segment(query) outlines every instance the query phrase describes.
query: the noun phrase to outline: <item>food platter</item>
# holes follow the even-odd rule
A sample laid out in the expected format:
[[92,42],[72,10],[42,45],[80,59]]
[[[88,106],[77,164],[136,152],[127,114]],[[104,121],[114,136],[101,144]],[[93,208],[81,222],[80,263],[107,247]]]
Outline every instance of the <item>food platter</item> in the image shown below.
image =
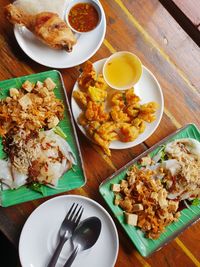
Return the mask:
[[[64,118],[59,122],[59,126],[66,135],[66,139],[74,154],[76,159],[77,164],[73,165],[73,169],[71,169],[64,173],[62,177],[59,180],[57,188],[52,188],[42,185],[43,191],[42,189],[43,194],[39,193],[24,185],[15,190],[9,189],[3,190],[3,186],[1,186],[0,197],[0,205],[5,207],[32,200],[48,196],[53,195],[83,186],[86,182],[82,165],[82,161],[75,129],[73,122],[71,113],[68,102],[64,85],[61,74],[57,71],[49,71],[40,73],[7,80],[0,82],[1,92],[0,99],[5,99],[8,95],[10,87],[20,88],[24,81],[28,80],[33,83],[39,81],[43,82],[47,77],[51,78],[55,82],[56,86],[54,90],[56,97],[62,101],[64,105]],[[6,155],[3,150],[2,139],[0,139],[0,159],[3,160]]]
[[[102,228],[100,236],[93,248],[79,253],[73,265],[75,267],[81,266],[114,267],[117,258],[118,252],[119,241],[116,227],[108,212],[100,205],[96,202],[88,198],[76,195],[66,195],[62,196],[56,197],[42,204],[30,215],[25,224],[21,233],[19,245],[19,255],[22,266],[26,266],[39,267],[46,266],[52,255],[56,245],[57,236],[58,230],[64,217],[65,217],[66,213],[74,202],[81,205],[84,209],[82,220],[92,216],[96,216],[101,220]],[[59,267],[63,266],[66,260],[67,256],[72,250],[72,244],[68,240],[65,244],[56,265]]]
[[141,254],[142,256],[146,257],[153,253],[174,238],[193,223],[197,221],[200,217],[200,205],[195,206],[191,205],[181,211],[181,216],[178,221],[171,224],[167,227],[165,232],[161,234],[159,238],[154,240],[152,239],[146,238],[144,233],[137,227],[129,225],[124,222],[124,215],[122,209],[118,206],[114,205],[113,198],[114,200],[114,194],[111,190],[111,185],[116,184],[125,177],[127,172],[130,168],[132,166],[139,162],[144,156],[149,155],[152,157],[156,155],[160,149],[161,146],[165,145],[174,140],[185,138],[192,138],[200,142],[200,133],[194,124],[189,124],[167,137],[151,148],[143,153],[127,164],[107,179],[100,185],[99,190],[102,196],[110,208],[112,212],[131,240]]
[[[77,44],[73,47],[73,51],[69,53],[65,51],[51,49],[45,45],[30,32],[26,27],[22,26],[14,26],[14,33],[17,41],[22,50],[32,59],[38,63],[48,67],[60,69],[63,68],[68,68],[76,66],[84,62],[89,59],[93,55],[94,55],[101,45],[104,39],[105,34],[106,30],[106,19],[104,11],[99,1],[98,0],[102,13],[102,19],[100,24],[97,28],[90,32],[83,34],[77,34],[75,35],[77,39]],[[67,0],[62,9],[65,10],[67,4],[71,1]]]
[[[164,106],[164,100],[162,90],[157,80],[150,70],[143,65],[143,72],[141,77],[139,81],[135,86],[135,93],[141,98],[141,102],[144,103],[151,101],[158,103],[158,108],[156,112],[156,120],[153,122],[148,124],[144,132],[137,137],[134,141],[130,142],[112,141],[109,148],[114,149],[124,149],[128,148],[133,147],[141,143],[151,136],[158,126],[162,117]],[[87,135],[85,130],[78,122],[78,118],[82,111],[72,96],[71,102],[72,112],[75,120],[79,128],[86,137]],[[102,73],[103,64],[106,60],[105,58],[94,63],[93,65],[97,73]],[[74,86],[73,91],[79,90],[77,81]]]

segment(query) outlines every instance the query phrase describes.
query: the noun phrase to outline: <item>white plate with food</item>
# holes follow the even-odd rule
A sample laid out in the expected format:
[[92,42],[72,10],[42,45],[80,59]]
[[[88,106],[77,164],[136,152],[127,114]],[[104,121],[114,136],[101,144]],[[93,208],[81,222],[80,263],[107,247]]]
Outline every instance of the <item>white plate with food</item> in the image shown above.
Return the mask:
[[[58,1],[59,6],[55,5],[56,4],[49,0],[37,1],[36,5],[33,5],[32,1],[26,4],[27,0],[18,0],[20,7],[25,11],[32,12],[33,16],[27,16],[25,12],[23,17],[20,14],[20,19],[21,24],[27,25],[32,31],[28,30],[25,26],[17,25],[14,26],[14,34],[19,45],[24,52],[32,59],[38,63],[49,67],[56,68],[68,68],[76,66],[84,62],[94,55],[99,48],[102,43],[103,42],[106,30],[106,21],[105,14],[100,2],[96,0],[101,11],[101,21],[99,25],[93,30],[89,32],[81,34],[72,33],[70,29],[65,29],[70,41],[70,47],[68,47],[68,42],[66,50],[70,50],[73,46],[72,52],[68,52],[64,50],[66,46],[61,48],[57,46],[58,49],[50,48],[56,45],[53,44],[58,37],[48,38],[50,42],[50,47],[42,42],[35,35],[42,35],[41,31],[36,29],[38,25],[33,25],[34,17],[37,12],[53,12],[58,14],[62,20],[58,21],[57,17],[53,18],[58,22],[51,22],[54,24],[61,24],[66,26],[65,19],[65,12],[67,5],[71,2],[68,0],[62,0]],[[16,20],[14,16],[11,21],[14,24],[19,23],[19,15]],[[10,17],[10,13],[14,14],[13,10],[10,11],[12,12],[8,11],[7,17]],[[75,39],[75,45],[74,42],[74,37]],[[60,6],[62,4],[62,9]],[[35,34],[31,33],[34,32]]]
[[[29,217],[24,226],[20,237],[19,248],[19,255],[22,266],[42,267],[47,265],[53,253],[56,246],[58,230],[68,210],[74,202],[83,206],[84,210],[81,220],[85,219],[92,216],[96,216],[101,220],[102,226],[101,232],[99,238],[94,246],[90,249],[79,253],[76,258],[73,264],[74,267],[79,266],[85,267],[90,266],[103,267],[114,267],[117,257],[119,244],[117,231],[114,223],[111,217],[105,209],[98,203],[86,197],[75,195],[66,195],[54,198],[40,205]],[[57,267],[63,266],[72,248],[69,240],[65,244],[58,260]]]
[[[128,142],[124,142],[117,140],[110,142],[109,147],[111,149],[124,149],[136,146],[144,141],[154,133],[159,124],[163,114],[164,104],[164,100],[162,90],[156,78],[148,68],[143,65],[142,68],[142,74],[140,79],[134,87],[135,97],[139,96],[140,100],[140,105],[153,102],[157,104],[156,112],[152,115],[155,116],[155,120],[150,123],[145,123],[145,128],[144,132],[140,133],[134,141]],[[74,98],[73,96],[71,100],[72,111],[76,122],[79,128],[85,136],[89,137],[84,127],[78,123],[79,117],[82,112],[82,110],[80,106]],[[94,63],[93,66],[97,74],[102,74],[102,69],[106,59],[102,59]],[[73,88],[73,92],[80,91],[79,89],[78,80]],[[119,93],[119,90],[117,90],[113,93]],[[109,91],[114,89],[108,88]]]

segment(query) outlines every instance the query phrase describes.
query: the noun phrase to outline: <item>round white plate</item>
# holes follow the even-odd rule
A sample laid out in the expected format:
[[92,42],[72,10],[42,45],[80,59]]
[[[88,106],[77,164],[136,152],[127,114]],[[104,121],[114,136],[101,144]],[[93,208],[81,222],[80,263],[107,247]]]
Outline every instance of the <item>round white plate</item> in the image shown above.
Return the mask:
[[[119,243],[117,231],[114,223],[111,217],[105,209],[96,202],[88,198],[76,195],[65,195],[63,196],[56,197],[40,205],[28,218],[22,230],[19,243],[19,254],[21,263],[23,267],[42,267],[47,266],[51,256],[52,256],[57,242],[57,235],[60,226],[66,214],[73,203],[78,203],[84,207],[84,211],[81,220],[83,220],[91,216],[96,216],[101,220],[102,226],[101,232],[99,238],[94,246],[90,249],[79,253],[73,264],[73,267],[86,267],[90,266],[101,267],[113,267],[117,259]],[[72,243],[68,240],[65,244],[58,260],[56,267],[60,267],[64,265],[65,262],[72,250]]]
[[[134,86],[136,95],[140,97],[142,104],[153,101],[159,105],[157,110],[155,114],[157,119],[151,123],[146,123],[146,128],[144,132],[137,137],[138,138],[131,142],[112,141],[109,148],[114,149],[124,149],[128,148],[133,147],[141,143],[151,136],[158,126],[162,117],[163,113],[164,105],[164,100],[162,91],[160,86],[157,80],[150,70],[149,70],[144,66],[142,66],[142,75],[138,83]],[[78,126],[82,133],[88,137],[84,128],[77,122],[79,116],[82,111],[72,96],[71,102],[72,112],[75,120]],[[93,64],[95,69],[97,73],[102,73],[103,64],[107,59],[103,59],[98,61]],[[73,91],[78,89],[78,83],[76,82],[74,86]]]
[[[41,42],[38,38],[27,29],[23,26],[14,26],[14,33],[17,41],[22,50],[32,59],[38,63],[42,64],[42,65],[54,68],[68,68],[76,66],[84,62],[94,55],[101,45],[104,39],[105,34],[106,30],[106,21],[105,14],[103,8],[98,0],[96,0],[99,4],[102,11],[102,20],[99,26],[94,30],[88,33],[85,33],[80,35],[76,34],[77,40],[77,44],[73,47],[73,51],[69,53],[63,50],[55,50],[50,48],[46,45]],[[66,1],[69,2],[69,0]],[[62,8],[65,9],[65,7]]]

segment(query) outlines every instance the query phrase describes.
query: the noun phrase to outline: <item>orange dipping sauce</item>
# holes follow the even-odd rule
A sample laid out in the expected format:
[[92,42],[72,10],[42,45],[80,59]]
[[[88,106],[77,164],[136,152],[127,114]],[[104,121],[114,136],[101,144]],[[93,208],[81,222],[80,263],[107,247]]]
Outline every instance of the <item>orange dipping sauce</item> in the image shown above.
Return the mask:
[[82,32],[87,32],[93,30],[97,25],[99,21],[99,15],[96,9],[92,4],[88,3],[79,3],[72,7],[70,11],[68,16],[68,20],[72,28],[73,28],[77,31]]

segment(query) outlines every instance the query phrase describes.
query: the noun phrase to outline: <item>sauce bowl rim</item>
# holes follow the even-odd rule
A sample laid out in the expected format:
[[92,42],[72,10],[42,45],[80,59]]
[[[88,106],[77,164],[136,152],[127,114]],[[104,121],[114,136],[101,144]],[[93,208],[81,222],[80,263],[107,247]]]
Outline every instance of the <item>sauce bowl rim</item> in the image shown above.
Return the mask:
[[[131,88],[138,83],[140,79],[142,76],[143,69],[142,68],[142,63],[139,57],[135,54],[129,51],[118,51],[114,53],[107,58],[103,66],[102,72],[103,76],[103,77],[105,81],[108,85],[109,86],[114,89],[119,90],[127,90]],[[137,81],[135,83],[135,81],[129,84],[131,85],[128,86],[124,86],[118,87],[120,86],[115,86],[107,80],[105,73],[105,68],[108,63],[111,59],[116,57],[121,54],[128,54],[132,56],[139,62],[140,68],[140,72],[141,72]]]
[[[101,23],[103,15],[103,11],[101,6],[99,2],[100,1],[92,0],[71,0],[66,6],[64,13],[64,20],[70,29],[75,33],[82,34],[86,34],[92,32],[92,31],[97,29]],[[98,12],[99,20],[96,26],[91,30],[84,32],[79,31],[74,28],[73,27],[70,23],[68,19],[69,14],[71,9],[77,4],[79,4],[80,3],[88,3],[94,6],[97,12]]]

